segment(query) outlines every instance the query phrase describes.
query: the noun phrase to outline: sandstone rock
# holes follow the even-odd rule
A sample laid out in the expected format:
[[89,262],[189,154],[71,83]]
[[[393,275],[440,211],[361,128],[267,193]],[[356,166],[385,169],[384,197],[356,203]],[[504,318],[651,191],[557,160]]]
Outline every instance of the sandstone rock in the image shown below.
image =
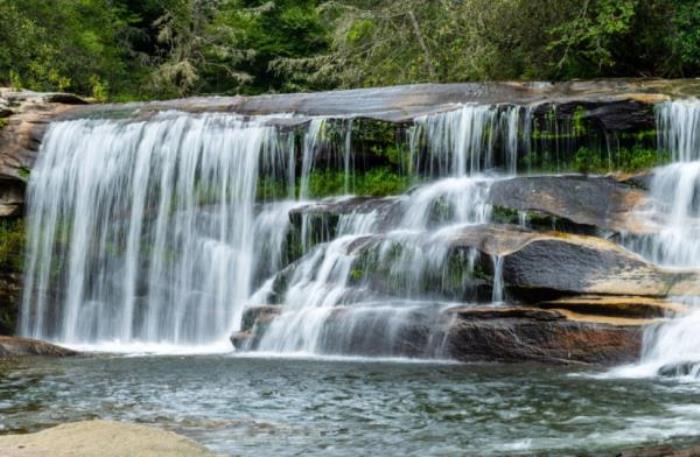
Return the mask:
[[0,358],[35,356],[62,357],[77,355],[77,352],[42,341],[25,338],[0,335]]
[[7,457],[172,457],[213,457],[214,455],[204,447],[189,439],[172,432],[161,430],[155,427],[126,423],[96,420],[64,424],[31,434],[0,436],[0,455]]
[[493,205],[511,210],[524,211],[535,211],[568,221],[572,224],[591,228],[634,233],[645,233],[650,230],[634,211],[647,198],[642,191],[620,183],[611,177],[602,177],[570,175],[568,176],[529,176],[495,181],[490,187],[488,201]]
[[5,88],[0,88],[0,102],[5,104],[12,115],[6,119],[7,125],[0,130],[0,179],[21,181],[25,179],[25,174],[33,166],[42,136],[50,121],[55,118],[58,114],[67,112],[74,108],[87,102],[79,97],[71,94],[57,93],[42,93],[30,91],[17,91]]
[[[303,116],[343,116],[353,114],[358,116],[403,123],[421,115],[453,109],[455,105],[467,103],[537,105],[546,112],[552,104],[557,104],[564,115],[583,105],[602,127],[609,129],[645,128],[654,124],[654,114],[649,105],[674,96],[700,95],[700,85],[694,80],[610,79],[612,80],[578,81],[548,84],[521,82],[463,83],[447,84],[425,84],[311,93],[281,94],[246,97],[196,97],[176,100],[87,107],[75,112],[78,117],[98,112],[104,115],[130,110],[143,117],[159,111],[174,109],[193,112],[237,112],[243,114],[271,114],[290,111]],[[288,124],[288,118],[279,120]]]
[[557,311],[549,311],[504,307],[484,310],[478,309],[460,309],[453,311],[460,317],[452,325],[447,338],[447,351],[452,357],[462,361],[497,361],[512,362],[535,361],[550,363],[592,363],[609,365],[636,359],[640,353],[642,332],[640,326],[621,326],[597,323],[571,321]]
[[634,296],[605,296],[584,295],[580,296],[565,297],[553,300],[540,302],[537,306],[549,309],[560,310],[566,310],[578,313],[648,319],[669,317],[687,312],[687,306],[679,303],[675,303],[655,298]]
[[634,295],[661,297],[676,295],[693,295],[699,292],[700,278],[696,270],[668,270],[658,267],[627,251],[615,244],[598,238],[554,233],[539,235],[527,242],[518,249],[505,255],[503,263],[503,273],[504,281],[508,286],[526,291],[535,292],[539,289],[580,294]]

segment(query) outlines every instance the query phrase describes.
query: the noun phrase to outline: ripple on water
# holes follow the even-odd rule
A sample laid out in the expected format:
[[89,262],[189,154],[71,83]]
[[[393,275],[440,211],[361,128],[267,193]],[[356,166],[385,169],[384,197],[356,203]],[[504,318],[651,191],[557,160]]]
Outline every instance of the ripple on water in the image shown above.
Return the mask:
[[2,432],[29,431],[60,422],[97,417],[155,424],[188,435],[224,455],[327,455],[336,456],[375,455],[389,449],[393,455],[527,455],[537,453],[568,455],[579,452],[612,453],[620,448],[661,441],[688,439],[700,428],[700,406],[696,406],[699,389],[686,384],[633,379],[596,379],[572,375],[564,369],[531,365],[466,365],[355,360],[334,361],[322,360],[258,358],[221,355],[215,356],[152,356],[140,357],[104,356],[14,364],[0,369],[0,425]]

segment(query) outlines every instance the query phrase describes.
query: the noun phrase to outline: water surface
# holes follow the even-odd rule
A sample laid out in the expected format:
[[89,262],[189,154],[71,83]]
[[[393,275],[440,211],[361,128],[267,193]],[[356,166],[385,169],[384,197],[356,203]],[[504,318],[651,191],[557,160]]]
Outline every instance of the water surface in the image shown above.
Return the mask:
[[328,455],[333,456],[379,455],[614,455],[618,449],[659,442],[692,442],[700,427],[700,385],[670,380],[636,379],[593,379],[584,372],[572,373],[570,368],[529,365],[471,365],[357,360],[320,360],[236,357],[229,355],[203,356],[100,356],[70,359],[13,361],[0,364],[0,432],[5,433],[32,431],[61,422],[99,418],[155,424],[185,434],[223,455],[258,456]]

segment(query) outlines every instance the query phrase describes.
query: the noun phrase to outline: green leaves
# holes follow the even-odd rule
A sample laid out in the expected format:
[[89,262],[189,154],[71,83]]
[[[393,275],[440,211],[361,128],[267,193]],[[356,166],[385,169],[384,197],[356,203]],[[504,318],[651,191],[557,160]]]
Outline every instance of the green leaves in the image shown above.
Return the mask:
[[560,79],[629,76],[686,77],[700,75],[700,0],[307,0],[0,0],[0,84],[43,90],[67,90],[102,99],[164,98],[211,93],[223,94],[281,92],[428,82],[524,79]]

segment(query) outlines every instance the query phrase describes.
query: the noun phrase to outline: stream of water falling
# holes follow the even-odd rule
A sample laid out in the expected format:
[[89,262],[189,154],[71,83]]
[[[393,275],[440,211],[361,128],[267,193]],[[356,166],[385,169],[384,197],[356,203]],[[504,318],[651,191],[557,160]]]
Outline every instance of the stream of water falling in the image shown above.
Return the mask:
[[[657,122],[659,133],[659,150],[670,152],[673,163],[655,170],[650,185],[650,193],[657,204],[655,220],[660,226],[657,234],[645,237],[630,244],[632,248],[656,263],[672,267],[689,267],[700,268],[700,100],[689,99],[667,102],[657,107]],[[686,303],[690,309],[689,314],[652,329],[645,335],[643,352],[640,364],[615,370],[615,374],[630,376],[653,376],[660,373],[686,375],[694,377],[700,377],[700,297],[675,297],[670,300]]]
[[[228,336],[239,328],[246,305],[282,305],[285,312],[270,325],[256,349],[281,352],[401,355],[407,341],[425,335],[417,356],[439,356],[444,326],[435,324],[441,310],[464,297],[446,296],[439,287],[434,287],[448,255],[450,234],[464,226],[489,222],[492,211],[485,198],[495,177],[482,174],[499,164],[507,177],[516,172],[521,133],[531,131],[531,110],[520,107],[463,105],[452,111],[419,118],[411,130],[412,158],[409,173],[435,179],[395,199],[394,219],[389,220],[375,211],[342,215],[331,238],[317,245],[311,217],[301,217],[301,258],[289,265],[290,212],[311,203],[312,179],[321,152],[335,151],[346,193],[352,188],[355,160],[352,151],[353,118],[332,121],[343,131],[332,145],[330,119],[313,118],[300,125],[296,132],[275,126],[273,120],[291,116],[245,117],[228,114],[162,113],[147,120],[112,120],[86,119],[53,123],[47,132],[29,184],[29,243],[20,333],[24,335],[92,349],[187,348],[198,351],[229,348]],[[257,194],[260,181],[272,179],[283,183],[280,197],[287,200],[261,201]],[[493,302],[504,301],[500,259],[493,257]],[[280,276],[289,281],[283,294],[273,292]],[[373,271],[366,263],[368,250],[377,254]],[[365,328],[368,338],[364,344],[358,336]],[[377,281],[379,269],[386,280]]]
[[[289,212],[309,198],[309,177],[314,169],[317,151],[325,145],[326,118],[311,119],[303,135],[298,200],[274,202],[256,209],[256,186],[261,176],[287,176],[287,197],[295,198],[295,141],[267,123],[269,117],[245,118],[224,114],[193,115],[168,111],[147,121],[97,120],[86,119],[51,124],[29,184],[29,244],[21,334],[71,345],[134,348],[140,345],[176,347],[226,345],[229,334],[239,326],[242,313],[261,278],[273,276],[283,265],[283,248],[289,228]],[[454,112],[423,118],[417,123],[428,132],[431,175],[456,177],[436,182],[402,198],[403,218],[383,242],[387,246],[410,239],[429,238],[434,229],[456,224],[486,222],[490,210],[482,201],[488,180],[466,176],[494,165],[493,138],[485,138],[486,127],[507,137],[507,168],[514,171],[519,109],[499,110],[489,107],[468,106]],[[373,213],[344,216],[339,238],[312,249],[308,234],[308,217],[302,220],[303,257],[284,303],[295,317],[278,319],[262,345],[267,348],[318,351],[322,348],[314,344],[330,311],[342,302],[353,256],[347,249],[357,238],[376,231]],[[352,310],[347,314],[370,315],[391,326],[412,321],[421,305],[383,302],[384,297],[372,296],[380,305]],[[433,238],[434,245],[424,253],[419,250],[392,261],[395,275],[413,273],[417,278],[426,265],[437,266],[445,252]],[[342,159],[347,191],[352,173],[351,120],[347,120]],[[451,209],[451,214],[436,224],[429,215],[438,200]],[[284,336],[300,330],[303,343],[292,343]]]
[[53,124],[49,129],[29,186],[29,251],[21,332],[25,335],[71,344],[152,342],[176,345],[205,345],[223,341],[239,320],[250,290],[256,259],[255,193],[261,155],[268,164],[286,153],[276,130],[265,125],[265,119],[246,120],[232,115],[209,114],[197,116],[166,112],[149,121],[78,120]]

